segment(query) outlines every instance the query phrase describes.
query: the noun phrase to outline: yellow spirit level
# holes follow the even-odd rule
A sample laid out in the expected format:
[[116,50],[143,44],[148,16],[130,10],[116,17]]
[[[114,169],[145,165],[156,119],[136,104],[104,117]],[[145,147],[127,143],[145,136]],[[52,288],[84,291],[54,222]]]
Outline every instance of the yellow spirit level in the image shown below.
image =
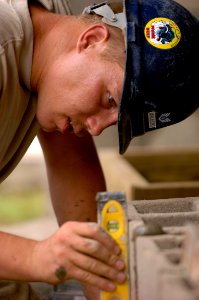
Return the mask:
[[127,276],[127,280],[123,283],[116,283],[117,287],[115,291],[111,292],[101,291],[100,296],[100,300],[129,300],[130,294],[129,287],[129,283],[128,252],[128,228],[127,211],[126,198],[124,193],[119,192],[115,193],[107,192],[103,192],[97,194],[96,198],[98,202],[98,221],[102,228],[111,235],[112,238],[116,241],[119,246],[121,250],[121,257],[125,263],[125,269]]

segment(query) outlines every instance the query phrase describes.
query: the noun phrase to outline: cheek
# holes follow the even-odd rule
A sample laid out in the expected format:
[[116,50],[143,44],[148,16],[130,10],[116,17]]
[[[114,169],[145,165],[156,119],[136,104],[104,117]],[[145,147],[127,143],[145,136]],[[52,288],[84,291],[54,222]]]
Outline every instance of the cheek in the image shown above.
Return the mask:
[[73,108],[74,109],[78,110],[83,113],[87,114],[91,114],[94,113],[99,110],[101,102],[100,91],[96,86],[90,86],[82,85],[82,83],[81,82],[81,87],[77,85],[76,89],[71,93],[71,98],[68,98],[69,101]]
[[60,96],[60,94],[62,94],[66,87],[69,79],[65,65],[63,61],[61,65],[59,62],[60,61],[57,61],[49,67],[46,72],[42,81],[43,88],[43,92],[44,91],[50,95],[52,92],[52,95],[57,96],[55,95]]
[[47,75],[45,79],[42,83],[39,90],[38,95],[38,105],[41,110],[48,111],[54,111],[56,112],[59,108],[59,106],[61,110],[63,105],[66,100],[67,96],[66,88],[64,82],[57,76],[53,76],[53,74],[51,73]]

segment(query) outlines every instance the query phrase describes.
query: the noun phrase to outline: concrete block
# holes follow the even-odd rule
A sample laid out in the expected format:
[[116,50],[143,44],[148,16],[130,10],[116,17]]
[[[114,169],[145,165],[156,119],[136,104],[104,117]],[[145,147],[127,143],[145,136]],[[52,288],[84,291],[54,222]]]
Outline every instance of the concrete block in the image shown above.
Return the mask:
[[[199,299],[199,286],[198,282],[199,278],[198,264],[199,258],[199,240],[198,219],[199,215],[198,208],[198,204],[199,198],[187,198],[183,199],[170,199],[137,201],[129,201],[128,206],[129,230],[129,254],[130,270],[131,300],[195,300]],[[190,213],[194,213],[195,218],[190,218]],[[180,221],[176,214],[182,214]],[[159,218],[157,223],[157,218],[153,218],[155,214]],[[165,223],[165,215],[167,215],[167,219]],[[144,217],[148,214],[148,218]]]
[[187,269],[189,273],[189,275],[192,281],[195,285],[198,285],[199,279],[199,231],[198,226],[193,226],[193,224],[188,224],[190,225],[186,227],[186,234],[184,243],[183,262]]
[[128,206],[128,214],[129,220],[133,220],[139,218],[140,218],[146,223],[153,223],[158,224],[161,226],[181,226],[185,225],[189,222],[197,224],[199,223],[199,212],[198,208],[199,202],[199,197],[193,197],[191,198],[187,198],[167,199],[151,200],[133,201],[129,201]]
[[[175,265],[171,263],[161,251],[151,238],[152,237],[138,237],[136,240],[136,252],[137,262],[136,260],[137,268],[137,288],[138,292],[137,292],[139,300],[161,300],[160,294],[162,294],[161,289],[164,282],[163,278],[161,278],[163,274],[174,274],[179,277],[182,271],[182,269],[179,265]],[[172,291],[170,291],[168,299],[172,299],[171,298]],[[167,294],[168,297],[168,291]]]

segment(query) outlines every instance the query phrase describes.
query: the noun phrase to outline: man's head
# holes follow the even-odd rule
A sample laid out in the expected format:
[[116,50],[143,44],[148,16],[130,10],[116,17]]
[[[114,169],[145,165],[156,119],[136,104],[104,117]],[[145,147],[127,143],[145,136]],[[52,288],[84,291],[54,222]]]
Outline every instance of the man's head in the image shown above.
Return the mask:
[[[38,120],[43,128],[50,131],[58,129],[63,132],[71,128],[77,134],[85,130],[89,131],[92,135],[99,135],[102,130],[118,121],[120,153],[124,153],[133,137],[143,134],[148,131],[174,124],[188,117],[199,105],[197,93],[197,86],[199,63],[198,57],[199,29],[198,22],[182,7],[172,0],[141,0],[125,0],[124,12],[116,14],[104,4],[85,9],[88,15],[77,18],[66,24],[65,30],[57,25],[58,31],[52,30],[55,39],[47,45],[53,47],[53,59],[45,65],[45,71],[39,86]],[[56,47],[55,42],[59,44],[67,44],[67,47]],[[126,61],[124,78],[124,61]],[[60,53],[56,49],[62,49]]]
[[[117,123],[118,115],[118,107],[121,94],[124,77],[124,62],[125,58],[124,47],[124,40],[118,28],[113,29],[99,20],[89,20],[89,18],[83,17],[62,16],[46,12],[40,8],[32,9],[32,18],[35,31],[35,37],[32,76],[32,87],[38,94],[37,118],[42,128],[47,131],[53,131],[58,130],[62,132],[70,130],[79,135],[86,130],[92,135],[98,135],[107,127]],[[116,45],[119,45],[119,49],[115,51]],[[38,11],[41,11],[40,18]],[[38,27],[41,30],[37,32]]]
[[[120,154],[124,153],[133,137],[141,135],[149,131],[171,125],[181,121],[186,118],[199,107],[198,82],[198,77],[199,61],[198,56],[199,34],[199,23],[190,13],[177,3],[171,0],[124,0],[124,14],[126,18],[125,22],[126,56],[125,79],[119,107],[118,123]],[[105,2],[101,4],[90,8],[90,12],[102,15],[104,22],[116,26],[117,15],[112,14],[107,10]]]

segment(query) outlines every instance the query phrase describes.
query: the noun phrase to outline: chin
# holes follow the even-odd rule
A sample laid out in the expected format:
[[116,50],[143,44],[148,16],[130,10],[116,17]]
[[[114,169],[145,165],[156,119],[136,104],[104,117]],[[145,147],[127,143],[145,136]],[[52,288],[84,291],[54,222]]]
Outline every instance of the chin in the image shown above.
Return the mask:
[[51,133],[57,131],[56,129],[48,128],[41,126],[41,128],[44,132]]

